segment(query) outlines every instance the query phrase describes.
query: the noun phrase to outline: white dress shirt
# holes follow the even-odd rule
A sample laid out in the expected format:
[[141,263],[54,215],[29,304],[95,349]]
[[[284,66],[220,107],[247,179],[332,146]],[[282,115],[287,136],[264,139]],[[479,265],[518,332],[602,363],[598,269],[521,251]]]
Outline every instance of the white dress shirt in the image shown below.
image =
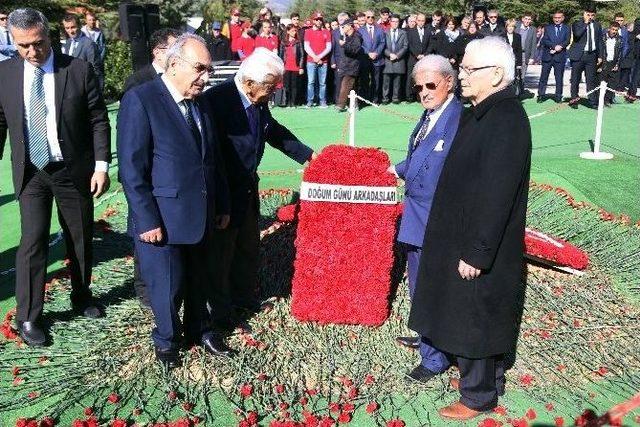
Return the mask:
[[507,37],[509,45],[513,46],[513,33],[507,33]]
[[606,60],[607,62],[611,62],[614,60],[615,56],[615,47],[617,40],[617,38],[613,37],[607,37],[606,42]]
[[[164,74],[160,77],[168,89],[173,99],[176,103],[186,122],[186,106],[180,102],[186,99],[182,94],[181,95],[178,91]],[[195,103],[194,102],[192,111],[196,124],[202,136],[202,125],[200,113]]]
[[[43,79],[43,87],[45,95],[47,138],[49,144],[50,158],[51,162],[64,161],[58,138],[56,111],[55,106],[55,92],[54,69],[53,63],[54,57],[52,49],[50,54],[42,68],[44,72]],[[30,117],[30,106],[31,90],[35,74],[35,66],[25,60],[24,63],[24,81],[23,94],[24,110],[25,130],[28,129],[28,125]],[[108,172],[109,163],[104,161],[95,161],[95,172]]]
[[420,41],[422,42],[424,37],[424,27],[417,27],[418,32]]
[[586,27],[585,31],[587,32],[587,43],[585,43],[584,51],[587,52],[594,51],[596,48],[595,33],[594,26],[593,22],[590,22]]

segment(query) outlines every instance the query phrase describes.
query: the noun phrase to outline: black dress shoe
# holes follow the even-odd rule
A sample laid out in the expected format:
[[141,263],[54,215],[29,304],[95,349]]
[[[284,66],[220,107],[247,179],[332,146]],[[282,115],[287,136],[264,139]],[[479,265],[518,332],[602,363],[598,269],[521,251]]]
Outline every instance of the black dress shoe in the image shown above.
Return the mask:
[[202,344],[206,352],[215,356],[224,357],[232,357],[236,355],[238,351],[236,351],[225,344],[223,340],[220,336],[212,336],[202,339]]
[[93,319],[103,317],[105,316],[104,307],[93,300],[89,300],[85,302],[76,303],[72,304],[73,311],[85,317]]
[[554,98],[555,102],[559,104],[560,103],[562,103],[563,99],[562,100],[562,96],[558,96]]
[[408,348],[415,349],[419,348],[420,338],[420,337],[415,336],[413,337],[396,337],[396,342],[401,345]]
[[169,349],[162,349],[155,347],[155,354],[157,359],[162,365],[168,369],[173,369],[182,366],[182,362],[179,356],[179,352],[177,350]]
[[538,96],[536,102],[539,103],[543,103],[544,101],[543,97],[542,96]]
[[24,342],[29,346],[37,347],[44,345],[46,341],[46,337],[44,332],[40,325],[35,321],[16,321],[17,330],[19,335]]
[[414,381],[422,383],[426,383],[427,382],[434,377],[438,375],[438,374],[431,371],[421,365],[417,365],[411,372],[407,373],[407,377]]

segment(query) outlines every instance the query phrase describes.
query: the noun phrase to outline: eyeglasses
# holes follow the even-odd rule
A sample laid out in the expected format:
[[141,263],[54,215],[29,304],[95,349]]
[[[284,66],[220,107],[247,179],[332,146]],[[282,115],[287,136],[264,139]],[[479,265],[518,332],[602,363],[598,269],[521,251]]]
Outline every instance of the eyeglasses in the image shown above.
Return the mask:
[[496,19],[499,17],[496,15],[489,15],[488,18],[491,19]]
[[422,85],[417,84],[413,86],[413,89],[414,93],[418,94],[422,92],[425,88],[428,90],[434,90],[438,87],[441,82],[445,80],[444,78],[437,83],[429,82]]
[[495,67],[498,67],[495,65],[486,65],[488,66],[476,67],[468,67],[460,66],[460,70],[464,72],[468,75],[470,75],[477,71],[484,69]]
[[373,15],[369,15],[371,16],[366,16],[367,19],[373,19],[376,17]]
[[199,74],[203,74],[205,71],[210,74],[214,71],[213,67],[210,65],[206,65],[196,62],[198,63],[193,63],[190,61],[184,58],[184,57],[179,56],[177,57],[181,59],[185,62],[192,66],[195,71]]

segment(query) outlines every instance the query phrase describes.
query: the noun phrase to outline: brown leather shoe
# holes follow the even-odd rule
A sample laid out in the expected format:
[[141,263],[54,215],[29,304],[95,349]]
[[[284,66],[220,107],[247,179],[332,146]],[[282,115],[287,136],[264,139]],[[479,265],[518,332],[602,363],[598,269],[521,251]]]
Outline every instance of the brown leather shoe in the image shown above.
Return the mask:
[[461,381],[457,378],[451,378],[449,382],[450,387],[454,390],[459,390],[460,382]]
[[482,414],[484,412],[477,411],[467,407],[465,405],[458,401],[446,407],[441,408],[438,412],[442,418],[453,420],[464,421],[472,419]]

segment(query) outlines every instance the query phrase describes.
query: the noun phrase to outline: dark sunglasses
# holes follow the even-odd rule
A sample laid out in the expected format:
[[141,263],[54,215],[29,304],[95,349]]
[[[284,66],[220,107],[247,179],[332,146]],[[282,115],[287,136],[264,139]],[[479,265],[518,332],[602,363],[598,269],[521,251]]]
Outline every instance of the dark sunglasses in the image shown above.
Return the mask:
[[367,19],[372,19],[376,17],[372,15],[373,16],[366,16]]
[[413,86],[413,89],[414,93],[418,94],[422,92],[425,88],[428,90],[435,90],[444,79],[444,78],[437,83],[429,82],[422,85],[417,84]]

